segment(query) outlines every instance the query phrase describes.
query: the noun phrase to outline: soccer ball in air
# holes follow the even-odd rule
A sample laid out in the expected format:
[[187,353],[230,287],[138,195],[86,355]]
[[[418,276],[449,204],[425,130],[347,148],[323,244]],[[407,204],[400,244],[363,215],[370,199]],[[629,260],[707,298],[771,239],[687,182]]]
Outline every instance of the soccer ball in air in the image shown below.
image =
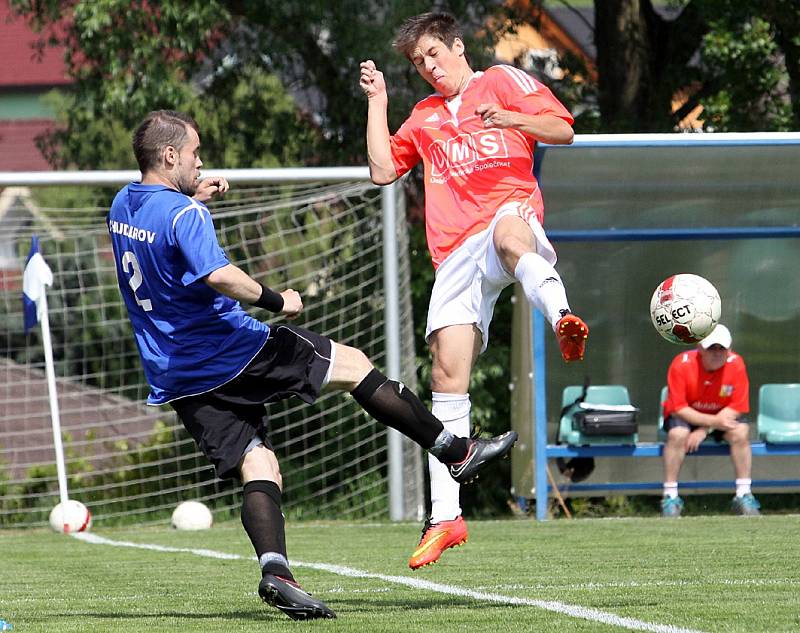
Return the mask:
[[677,274],[666,279],[656,288],[651,298],[650,307],[652,323],[661,336],[672,343],[681,344],[690,344],[697,343],[708,335],[718,323],[721,310],[721,302],[718,292],[712,284],[702,277],[692,274]]
[[65,505],[59,502],[51,511],[49,517],[49,524],[54,531],[61,533],[68,533],[88,531],[91,526],[91,514],[86,506],[77,500],[69,499]]
[[171,522],[173,527],[180,530],[201,530],[210,528],[213,522],[213,518],[210,510],[203,503],[196,501],[183,501],[175,509],[172,515]]

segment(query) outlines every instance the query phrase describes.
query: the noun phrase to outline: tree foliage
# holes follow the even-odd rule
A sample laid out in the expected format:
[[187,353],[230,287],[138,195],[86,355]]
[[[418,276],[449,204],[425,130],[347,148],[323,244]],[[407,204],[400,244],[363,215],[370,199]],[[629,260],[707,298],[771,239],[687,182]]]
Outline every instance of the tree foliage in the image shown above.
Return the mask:
[[[42,33],[42,43],[63,43],[69,75],[75,80],[71,91],[59,103],[61,129],[44,141],[47,154],[54,165],[84,168],[132,167],[132,156],[120,151],[127,143],[126,133],[150,110],[164,108],[185,110],[207,125],[203,150],[209,164],[240,167],[303,164],[356,164],[364,161],[363,130],[367,106],[358,86],[359,62],[372,56],[385,71],[393,96],[392,119],[397,126],[419,96],[420,83],[409,64],[390,49],[392,32],[404,17],[430,9],[429,4],[418,0],[405,2],[308,0],[304,2],[165,0],[160,2],[109,0],[11,0],[11,6]],[[496,32],[480,28],[503,9],[490,0],[472,1],[454,0],[440,7],[465,17],[467,40],[484,43],[472,47],[479,58]]]
[[102,169],[136,167],[130,147],[131,130],[151,110],[163,108],[188,111],[205,129],[203,151],[211,165],[230,160],[237,166],[297,165],[315,160],[318,132],[300,113],[278,78],[258,59],[235,62],[229,58],[223,45],[233,19],[223,3],[191,0],[154,3],[111,0],[61,2],[57,0],[12,0],[12,6],[41,31],[43,42],[64,44],[66,68],[74,80],[70,91],[53,97],[60,126],[53,134],[40,140],[46,155],[54,166]]
[[[721,131],[779,130],[797,129],[800,119],[800,4],[787,0],[758,0],[746,3],[735,0],[675,0],[655,6],[651,0],[604,0],[595,2],[595,39],[597,50],[599,105],[603,131],[671,131],[686,114],[698,105],[704,106],[706,129]],[[689,100],[673,113],[672,100],[679,91],[688,91]]]
[[[76,83],[60,105],[62,129],[46,146],[54,164],[91,168],[131,166],[126,134],[147,111],[161,107],[182,108],[211,125],[213,144],[204,148],[210,162],[220,165],[235,158],[239,167],[279,164],[356,164],[364,162],[363,130],[366,107],[357,85],[359,61],[372,57],[385,72],[391,96],[390,127],[395,128],[426,89],[412,67],[390,48],[393,33],[403,18],[432,8],[429,2],[364,0],[277,2],[270,0],[165,0],[156,4],[145,0],[11,0],[11,6],[42,32],[42,44],[57,41],[65,45],[67,66]],[[598,85],[586,79],[554,87],[572,109],[600,113],[594,124],[579,123],[584,129],[602,131],[670,131],[690,109],[701,103],[707,110],[707,125],[715,130],[790,129],[800,125],[800,5],[790,0],[757,0],[745,3],[734,0],[596,0],[593,39],[597,47]],[[572,5],[569,0],[537,0],[499,3],[488,0],[453,0],[433,6],[459,16],[475,68],[488,63],[492,43],[522,22],[537,21],[535,8]],[[690,96],[684,107],[673,113],[673,97],[681,90]],[[575,78],[575,59],[562,60]]]

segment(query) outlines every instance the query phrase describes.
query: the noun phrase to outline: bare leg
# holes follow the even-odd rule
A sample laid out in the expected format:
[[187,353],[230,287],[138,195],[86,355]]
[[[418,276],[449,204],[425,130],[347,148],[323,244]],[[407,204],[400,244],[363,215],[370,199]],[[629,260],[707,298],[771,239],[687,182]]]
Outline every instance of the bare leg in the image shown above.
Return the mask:
[[493,243],[504,268],[509,274],[513,275],[520,258],[527,253],[536,253],[536,242],[533,232],[527,222],[518,216],[508,215],[498,220],[493,233]]
[[435,392],[457,394],[463,394],[468,392],[471,371],[481,347],[481,333],[474,324],[463,324],[445,327],[435,331],[429,336],[429,344],[432,355],[432,374],[431,389]]
[[669,430],[666,442],[663,450],[664,472],[664,482],[676,482],[686,453],[686,441],[690,431],[686,428],[680,427],[675,427]]
[[730,444],[730,451],[731,457],[734,467],[735,477],[738,479],[749,479],[751,475],[752,454],[749,439],[749,424],[739,423],[735,429],[725,432],[724,436],[726,441]]
[[327,389],[351,392],[358,386],[373,368],[372,364],[363,352],[356,348],[339,344],[334,342],[335,350],[334,363]]
[[240,471],[242,483],[245,484],[250,481],[259,480],[274,481],[282,490],[282,479],[277,459],[274,452],[268,449],[262,444],[249,451],[242,459],[240,466]]
[[[450,433],[459,436],[469,436],[471,431],[470,416],[469,384],[471,371],[481,346],[481,333],[472,323],[445,327],[432,333],[429,340],[433,363],[432,371],[433,413]],[[454,481],[445,467],[439,462],[429,457],[429,468],[431,491],[431,522],[435,524],[456,519],[462,512],[460,504],[460,485]]]

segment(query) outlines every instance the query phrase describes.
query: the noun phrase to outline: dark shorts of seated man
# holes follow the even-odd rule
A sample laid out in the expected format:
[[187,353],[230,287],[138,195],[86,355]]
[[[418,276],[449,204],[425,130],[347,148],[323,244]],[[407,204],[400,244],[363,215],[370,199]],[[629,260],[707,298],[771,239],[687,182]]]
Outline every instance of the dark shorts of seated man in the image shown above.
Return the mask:
[[[668,433],[671,428],[687,428],[690,432],[702,427],[691,424],[682,418],[673,414],[669,416],[664,420],[663,427],[665,432]],[[707,438],[711,438],[713,441],[720,442],[726,441],[724,440],[725,431],[714,429],[707,436]],[[749,420],[746,416],[742,415],[737,418],[737,422],[741,424],[749,424]]]

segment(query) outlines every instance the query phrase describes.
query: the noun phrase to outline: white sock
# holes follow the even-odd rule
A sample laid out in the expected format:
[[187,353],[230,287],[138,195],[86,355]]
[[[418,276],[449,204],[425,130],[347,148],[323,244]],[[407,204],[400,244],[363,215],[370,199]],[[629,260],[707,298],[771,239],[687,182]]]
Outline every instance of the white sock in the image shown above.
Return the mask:
[[[460,498],[460,486],[450,475],[446,466],[433,456],[429,454],[428,459],[431,489],[431,522],[436,523],[442,521],[454,519],[461,515]],[[432,414],[441,421],[445,429],[457,436],[464,437],[469,437],[470,431],[470,404],[469,394],[453,394],[432,392]]]
[[751,486],[752,482],[750,478],[735,479],[736,491],[736,497],[743,497],[744,495],[751,494]]
[[554,328],[556,324],[563,314],[562,310],[570,310],[563,282],[555,269],[540,255],[531,252],[524,254],[520,258],[514,271],[514,276],[521,284],[525,295],[530,304],[541,312]]
[[663,496],[674,499],[678,497],[678,482],[664,482],[663,487]]

